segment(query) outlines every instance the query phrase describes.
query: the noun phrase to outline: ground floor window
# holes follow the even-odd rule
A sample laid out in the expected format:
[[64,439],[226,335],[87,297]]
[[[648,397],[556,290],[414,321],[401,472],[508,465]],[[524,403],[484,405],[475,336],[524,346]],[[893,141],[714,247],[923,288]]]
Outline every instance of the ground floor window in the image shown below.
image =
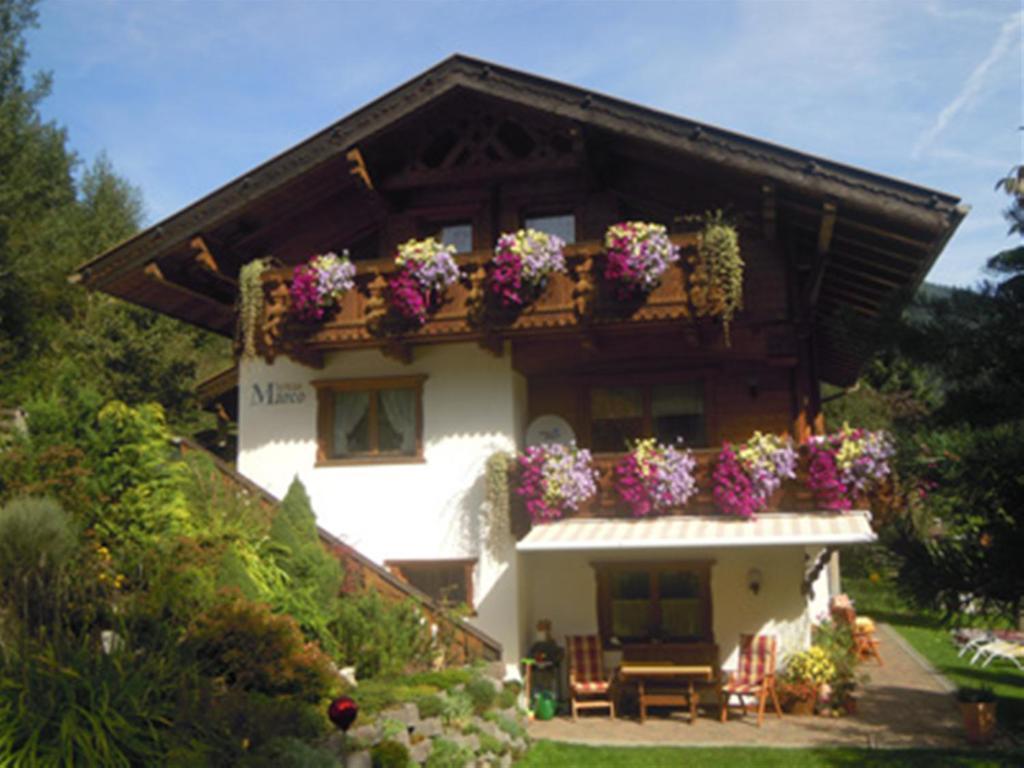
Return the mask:
[[472,610],[473,604],[473,574],[476,564],[476,559],[448,559],[444,560],[392,560],[386,561],[387,568],[397,576],[426,594],[438,602],[453,605],[465,605]]
[[710,585],[710,562],[644,564],[598,563],[594,565],[598,582],[598,615],[601,634],[606,647],[656,642],[708,642],[712,640]]

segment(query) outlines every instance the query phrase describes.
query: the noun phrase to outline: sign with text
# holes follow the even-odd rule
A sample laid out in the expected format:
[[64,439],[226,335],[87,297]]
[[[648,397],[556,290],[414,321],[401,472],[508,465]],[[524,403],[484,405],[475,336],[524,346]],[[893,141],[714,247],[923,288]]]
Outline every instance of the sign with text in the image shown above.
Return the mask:
[[250,400],[250,406],[266,406],[295,405],[303,403],[307,397],[304,384],[296,382],[267,382],[262,384],[258,383],[252,385]]

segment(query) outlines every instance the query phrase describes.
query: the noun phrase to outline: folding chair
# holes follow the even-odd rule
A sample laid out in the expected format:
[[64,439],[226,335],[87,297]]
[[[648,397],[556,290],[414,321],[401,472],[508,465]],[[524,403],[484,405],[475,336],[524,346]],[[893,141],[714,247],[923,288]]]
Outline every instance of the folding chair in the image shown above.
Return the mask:
[[745,696],[756,696],[758,700],[758,727],[763,724],[764,715],[767,698],[771,697],[776,714],[781,718],[782,713],[775,685],[777,637],[762,635],[756,636],[745,634],[740,638],[740,653],[738,670],[730,675],[720,689],[721,721],[726,722],[728,715],[728,705],[730,697],[734,695],[739,696],[744,717],[746,713]]
[[599,639],[596,635],[567,636],[567,647],[569,662],[569,684],[571,696],[571,707],[573,719],[577,719],[578,709],[608,709],[611,718],[615,718],[615,705],[611,695],[611,679],[604,673],[603,654]]

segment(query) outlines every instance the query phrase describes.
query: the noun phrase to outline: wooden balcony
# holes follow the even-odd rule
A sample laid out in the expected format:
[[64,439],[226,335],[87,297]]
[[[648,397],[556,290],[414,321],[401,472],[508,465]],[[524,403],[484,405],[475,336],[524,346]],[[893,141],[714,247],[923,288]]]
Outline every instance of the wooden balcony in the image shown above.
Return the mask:
[[[630,507],[620,498],[615,486],[614,468],[626,453],[594,455],[594,464],[598,474],[598,493],[569,517],[578,518],[618,518],[629,519],[633,517]],[[784,480],[778,492],[771,498],[766,512],[803,513],[822,511],[807,484],[808,454],[802,447],[799,451],[796,479]],[[675,515],[722,515],[712,500],[712,475],[720,449],[701,449],[692,451],[697,463],[695,474],[698,492],[684,508],[668,513]],[[517,469],[512,469],[510,479],[510,513],[512,530],[517,539],[525,535],[532,525],[523,500],[515,491],[517,484]],[[870,504],[865,500],[854,505],[861,509]]]
[[441,305],[422,327],[409,327],[387,309],[387,278],[397,270],[393,260],[359,262],[355,288],[344,297],[341,308],[321,326],[303,326],[291,317],[289,287],[292,270],[287,268],[269,269],[264,275],[265,303],[260,346],[270,360],[278,352],[289,354],[371,346],[390,347],[392,351],[413,344],[476,339],[493,348],[503,338],[526,334],[555,333],[623,323],[662,323],[716,315],[718,299],[709,291],[694,283],[689,257],[696,251],[698,233],[672,235],[671,240],[682,249],[682,258],[665,273],[661,285],[642,300],[631,304],[612,297],[603,279],[604,247],[601,241],[588,241],[566,247],[567,274],[553,274],[539,299],[520,310],[498,308],[486,284],[492,251],[477,251],[457,257],[462,279],[448,290]]

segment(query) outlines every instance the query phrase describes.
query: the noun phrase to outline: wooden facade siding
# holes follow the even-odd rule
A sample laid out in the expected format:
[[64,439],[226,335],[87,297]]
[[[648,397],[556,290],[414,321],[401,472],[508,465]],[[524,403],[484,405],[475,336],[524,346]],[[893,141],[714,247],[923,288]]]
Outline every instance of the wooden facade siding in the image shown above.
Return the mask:
[[[235,332],[233,308],[238,270],[251,259],[271,254],[283,265],[294,266],[316,253],[350,248],[358,260],[389,260],[399,242],[433,233],[438,225],[462,220],[473,223],[475,247],[487,254],[500,233],[520,228],[529,215],[572,212],[580,241],[599,239],[608,225],[624,218],[661,221],[678,233],[704,211],[724,208],[783,257],[762,270],[758,244],[744,234],[751,289],[792,322],[815,327],[807,342],[815,348],[817,377],[839,385],[851,383],[872,345],[852,345],[848,339],[868,337],[886,308],[917,286],[965,214],[956,197],[474,59],[456,55],[191,206],[82,266],[72,277],[85,284],[228,336]],[[364,279],[336,322],[312,335],[312,347],[373,343],[360,328],[372,289]],[[421,343],[476,337],[462,318],[468,306],[457,290],[435,320],[412,335]],[[509,334],[565,329],[565,302],[577,298],[553,285],[549,305],[525,313],[503,330]],[[687,316],[675,302],[638,311],[640,322],[673,322]],[[857,318],[851,331],[847,313]],[[607,325],[597,312],[594,323]]]

